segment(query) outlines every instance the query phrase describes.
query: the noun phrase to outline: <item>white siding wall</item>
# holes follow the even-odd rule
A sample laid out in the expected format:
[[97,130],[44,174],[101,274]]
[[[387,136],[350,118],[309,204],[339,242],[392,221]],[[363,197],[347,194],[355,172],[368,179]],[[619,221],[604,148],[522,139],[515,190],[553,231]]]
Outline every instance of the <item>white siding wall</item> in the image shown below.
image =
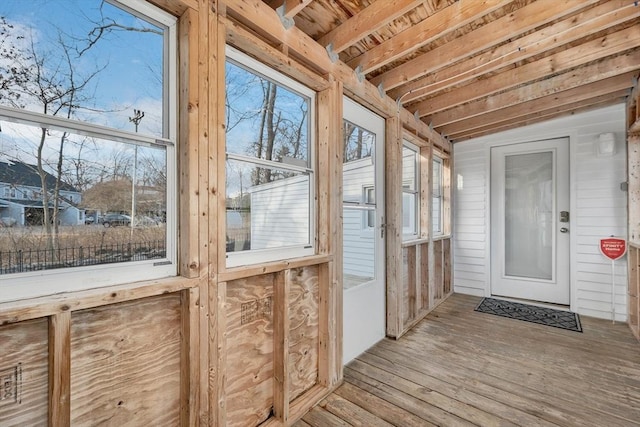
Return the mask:
[[[571,184],[571,309],[585,315],[610,319],[611,313],[611,263],[599,253],[599,239],[610,236],[627,238],[626,193],[620,190],[620,183],[626,181],[625,108],[621,104],[614,106],[576,115],[455,144],[454,149],[454,264],[453,278],[455,292],[484,296],[490,296],[489,215],[489,158],[491,145],[512,142],[522,142],[568,136],[570,140]],[[616,262],[616,319],[626,321],[626,294],[627,274],[626,257]],[[617,154],[609,157],[598,157],[594,148],[598,135],[607,132],[615,132]]]
[[251,192],[251,250],[304,244],[309,238],[309,176],[298,176],[254,187]]
[[[343,257],[344,261],[343,266],[344,273],[370,277],[374,277],[374,253],[375,249],[373,235],[374,229],[365,228],[365,219],[367,214],[365,210],[344,209],[343,214]],[[364,187],[373,187],[374,171],[371,157],[366,159],[353,161],[344,165],[343,176],[343,196],[345,201],[354,202],[363,202]]]

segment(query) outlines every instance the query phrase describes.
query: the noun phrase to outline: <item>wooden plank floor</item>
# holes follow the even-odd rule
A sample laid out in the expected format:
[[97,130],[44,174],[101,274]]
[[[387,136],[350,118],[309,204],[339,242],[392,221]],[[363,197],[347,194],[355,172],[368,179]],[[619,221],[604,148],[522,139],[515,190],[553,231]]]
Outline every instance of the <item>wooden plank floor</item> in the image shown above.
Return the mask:
[[435,425],[458,426],[640,426],[640,344],[632,335],[627,325],[580,316],[585,333],[580,333],[474,312],[480,298],[462,295],[453,295],[413,329],[398,341],[385,339],[350,363],[345,369],[345,381],[336,391],[308,413],[294,426],[428,426]]

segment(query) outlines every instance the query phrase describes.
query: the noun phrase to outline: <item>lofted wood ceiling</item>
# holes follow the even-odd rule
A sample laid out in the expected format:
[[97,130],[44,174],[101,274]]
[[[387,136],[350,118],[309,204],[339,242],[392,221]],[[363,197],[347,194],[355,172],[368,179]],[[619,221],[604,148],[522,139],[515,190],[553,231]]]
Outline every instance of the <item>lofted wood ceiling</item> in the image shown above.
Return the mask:
[[451,141],[455,142],[590,109],[623,102],[636,82],[640,69],[640,4],[633,0],[264,0],[285,22],[298,28],[327,49],[327,55],[339,59],[353,69],[360,78],[365,78]]

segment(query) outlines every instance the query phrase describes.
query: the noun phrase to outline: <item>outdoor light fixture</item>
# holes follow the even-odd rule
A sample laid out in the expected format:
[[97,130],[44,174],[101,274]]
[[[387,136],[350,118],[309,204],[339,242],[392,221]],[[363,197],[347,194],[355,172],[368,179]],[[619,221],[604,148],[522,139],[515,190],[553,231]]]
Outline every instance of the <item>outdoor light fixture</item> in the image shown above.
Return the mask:
[[616,152],[616,142],[614,133],[603,133],[598,136],[596,144],[596,152],[598,157],[608,157],[613,156]]

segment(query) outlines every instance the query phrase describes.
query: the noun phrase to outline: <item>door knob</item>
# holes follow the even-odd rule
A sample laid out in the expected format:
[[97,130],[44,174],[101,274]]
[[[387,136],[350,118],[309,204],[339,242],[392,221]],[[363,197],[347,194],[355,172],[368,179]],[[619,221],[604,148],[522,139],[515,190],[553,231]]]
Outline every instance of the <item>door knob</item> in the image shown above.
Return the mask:
[[561,227],[563,228],[560,228],[560,232],[563,233],[568,233],[569,229],[565,227]]

